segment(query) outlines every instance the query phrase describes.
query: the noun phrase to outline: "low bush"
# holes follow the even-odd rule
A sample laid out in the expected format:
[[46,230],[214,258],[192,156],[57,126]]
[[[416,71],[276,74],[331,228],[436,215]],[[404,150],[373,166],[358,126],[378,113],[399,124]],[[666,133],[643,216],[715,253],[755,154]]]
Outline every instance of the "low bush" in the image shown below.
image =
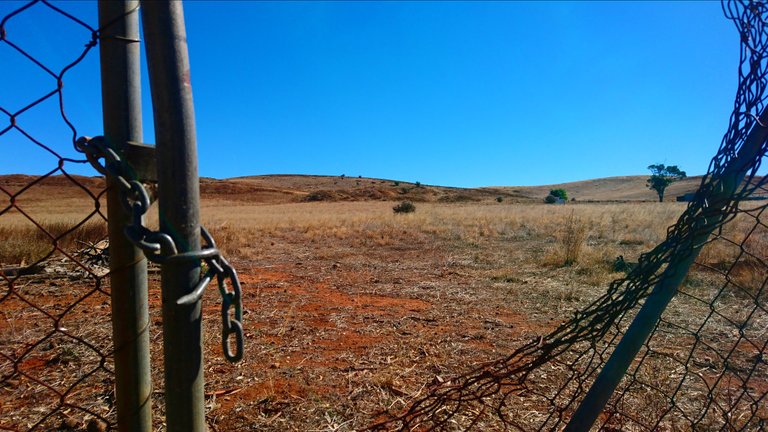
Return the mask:
[[563,265],[570,266],[578,262],[583,247],[586,241],[588,233],[588,227],[586,221],[574,215],[573,210],[565,219],[560,236],[560,240],[562,244],[564,258]]
[[329,191],[321,190],[319,191],[315,191],[311,192],[303,198],[304,201],[309,202],[316,202],[323,201],[332,200],[333,196]]
[[394,214],[395,213],[409,213],[414,212],[416,208],[414,204],[412,202],[408,201],[404,201],[399,204],[398,205],[393,207]]
[[552,189],[549,194],[557,198],[560,198],[567,201],[568,199],[567,192],[563,189]]

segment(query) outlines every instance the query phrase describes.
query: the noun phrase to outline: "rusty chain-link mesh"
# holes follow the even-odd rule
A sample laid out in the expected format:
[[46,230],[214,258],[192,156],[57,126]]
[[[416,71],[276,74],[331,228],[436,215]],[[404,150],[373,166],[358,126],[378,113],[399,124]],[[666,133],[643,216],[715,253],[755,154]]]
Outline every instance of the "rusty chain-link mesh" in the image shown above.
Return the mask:
[[377,430],[558,430],[564,428],[652,289],[669,273],[664,270],[678,268],[706,242],[695,264],[594,425],[604,430],[768,430],[768,242],[766,173],[760,168],[768,148],[765,138],[768,115],[765,110],[768,58],[768,8],[763,2],[727,1],[722,4],[726,17],[734,22],[741,37],[738,89],[729,128],[692,203],[668,232],[666,241],[641,257],[637,266],[624,278],[613,282],[606,293],[547,336],[524,345],[507,357],[429,388],[402,412],[386,413],[371,428]]
[[[78,430],[90,422],[89,431],[114,426],[114,396],[113,349],[110,325],[92,325],[97,322],[108,323],[110,319],[110,300],[108,271],[99,242],[107,237],[104,179],[79,176],[71,172],[83,172],[88,163],[75,147],[77,132],[65,109],[65,103],[79,103],[77,94],[66,93],[64,80],[78,73],[78,66],[87,58],[93,57],[92,50],[97,44],[100,30],[46,1],[32,1],[0,18],[0,63],[3,69],[3,86],[23,87],[28,100],[13,101],[0,94],[0,148],[5,159],[10,160],[20,153],[48,162],[49,171],[41,175],[5,175],[0,185],[0,239],[0,408],[0,430]],[[82,37],[78,43],[57,54],[66,60],[62,68],[41,58],[45,56],[24,38],[24,22],[42,14],[54,16],[58,31],[68,31]],[[24,65],[15,82],[10,82],[9,64]],[[56,38],[57,34],[53,32],[45,37]]]

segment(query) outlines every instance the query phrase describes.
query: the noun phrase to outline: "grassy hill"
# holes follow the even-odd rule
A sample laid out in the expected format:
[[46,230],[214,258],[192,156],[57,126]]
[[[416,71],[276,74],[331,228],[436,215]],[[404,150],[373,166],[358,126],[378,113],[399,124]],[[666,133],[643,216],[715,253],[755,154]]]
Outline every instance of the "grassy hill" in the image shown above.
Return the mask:
[[[654,201],[658,200],[656,192],[647,188],[645,183],[649,176],[619,176],[556,184],[530,187],[500,187],[496,189],[517,193],[527,197],[540,199],[546,196],[551,189],[566,189],[569,198],[575,198],[579,201]],[[665,201],[674,201],[676,196],[695,191],[701,182],[702,176],[692,176],[671,185],[667,188],[665,195]]]
[[[402,181],[361,177],[298,175],[262,175],[224,179],[201,178],[201,195],[204,200],[229,200],[268,204],[321,201],[393,201],[410,200],[416,202],[493,202],[500,197],[506,203],[540,202],[548,193],[550,189],[562,188],[568,192],[568,196],[580,201],[656,201],[656,194],[645,186],[646,176],[630,176],[605,178],[566,183],[527,187],[506,186],[473,188],[460,188],[417,184]],[[97,194],[101,188],[104,180],[99,177],[65,176],[51,176],[35,183],[22,194],[23,200],[45,200],[55,196],[59,199],[89,199],[86,189]],[[0,187],[12,195],[34,182],[37,177],[24,175],[0,175]],[[695,176],[671,185],[667,191],[667,200],[672,201],[678,195],[695,191],[701,180],[701,176]],[[80,183],[82,187],[76,186],[70,178]]]
[[500,196],[506,201],[518,202],[531,200],[528,196],[509,190],[501,190],[497,188],[459,188],[418,184],[403,181],[362,177],[298,175],[265,175],[259,176],[240,177],[222,180],[201,179],[201,192],[204,197],[214,198],[221,194],[238,196],[242,199],[262,202],[331,201],[386,201],[409,200],[417,202],[452,202],[491,201]]
[[[224,180],[202,179],[201,184],[202,196],[214,198],[218,193],[249,200],[270,202],[313,201],[408,200],[426,202],[494,201],[499,196],[506,202],[537,202],[543,199],[551,189],[561,188],[567,190],[569,196],[581,201],[657,201],[656,193],[646,187],[647,176],[627,176],[596,179],[566,183],[528,187],[508,186],[473,188],[458,188],[417,184],[393,180],[357,177],[296,175],[267,175],[234,178]],[[695,191],[701,181],[701,176],[694,176],[673,184],[667,190],[667,200],[673,201],[677,195]]]

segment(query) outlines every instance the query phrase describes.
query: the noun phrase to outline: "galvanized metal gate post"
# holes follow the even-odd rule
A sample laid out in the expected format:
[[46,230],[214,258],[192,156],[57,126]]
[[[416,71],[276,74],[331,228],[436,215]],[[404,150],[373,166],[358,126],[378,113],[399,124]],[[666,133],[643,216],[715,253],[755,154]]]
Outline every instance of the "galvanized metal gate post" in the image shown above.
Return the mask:
[[[180,1],[147,1],[141,3],[154,116],[158,172],[160,231],[172,237],[180,253],[200,251],[199,194],[196,142],[189,64],[182,6]],[[188,305],[177,305],[178,299],[192,292],[200,278],[200,260],[179,260],[165,263],[162,270],[162,289],[164,336],[165,393],[167,430],[171,432],[205,432],[204,393],[201,306],[200,299]]]
[[[150,368],[148,296],[147,289],[147,262],[142,251],[133,245],[125,235],[124,230],[132,217],[122,204],[119,187],[115,179],[108,177],[108,205],[111,296],[112,300],[112,317],[116,387],[117,429],[122,432],[151,432],[151,400],[152,386]],[[98,4],[100,26],[103,30],[100,35],[100,55],[104,136],[118,152],[125,153],[129,141],[142,142],[140,71],[140,58],[138,0],[100,0]]]
[[676,261],[671,262],[665,270],[660,280],[651,293],[601,371],[564,430],[568,432],[580,432],[590,430],[633,361],[671,301],[706,241],[724,216],[723,210],[730,204],[728,200],[745,179],[750,163],[758,157],[764,144],[768,138],[768,127],[762,126],[768,123],[768,108],[762,112],[736,156],[730,160],[720,180],[720,188],[707,198],[706,211],[709,215],[700,227],[697,235],[692,239],[686,256],[682,256]]

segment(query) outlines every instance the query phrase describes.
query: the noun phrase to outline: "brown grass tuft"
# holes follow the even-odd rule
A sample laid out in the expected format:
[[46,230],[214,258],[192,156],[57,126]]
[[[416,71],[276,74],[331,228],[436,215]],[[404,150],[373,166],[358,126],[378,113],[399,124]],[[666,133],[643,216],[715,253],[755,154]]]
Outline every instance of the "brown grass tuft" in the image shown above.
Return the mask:
[[53,220],[41,222],[41,229],[31,224],[23,224],[15,223],[8,225],[0,225],[0,236],[3,240],[0,244],[0,263],[6,265],[22,265],[34,263],[55,252],[57,248],[61,250],[72,251],[81,247],[79,242],[95,242],[105,238],[107,234],[107,224],[102,221],[90,221],[78,226],[76,221]]

